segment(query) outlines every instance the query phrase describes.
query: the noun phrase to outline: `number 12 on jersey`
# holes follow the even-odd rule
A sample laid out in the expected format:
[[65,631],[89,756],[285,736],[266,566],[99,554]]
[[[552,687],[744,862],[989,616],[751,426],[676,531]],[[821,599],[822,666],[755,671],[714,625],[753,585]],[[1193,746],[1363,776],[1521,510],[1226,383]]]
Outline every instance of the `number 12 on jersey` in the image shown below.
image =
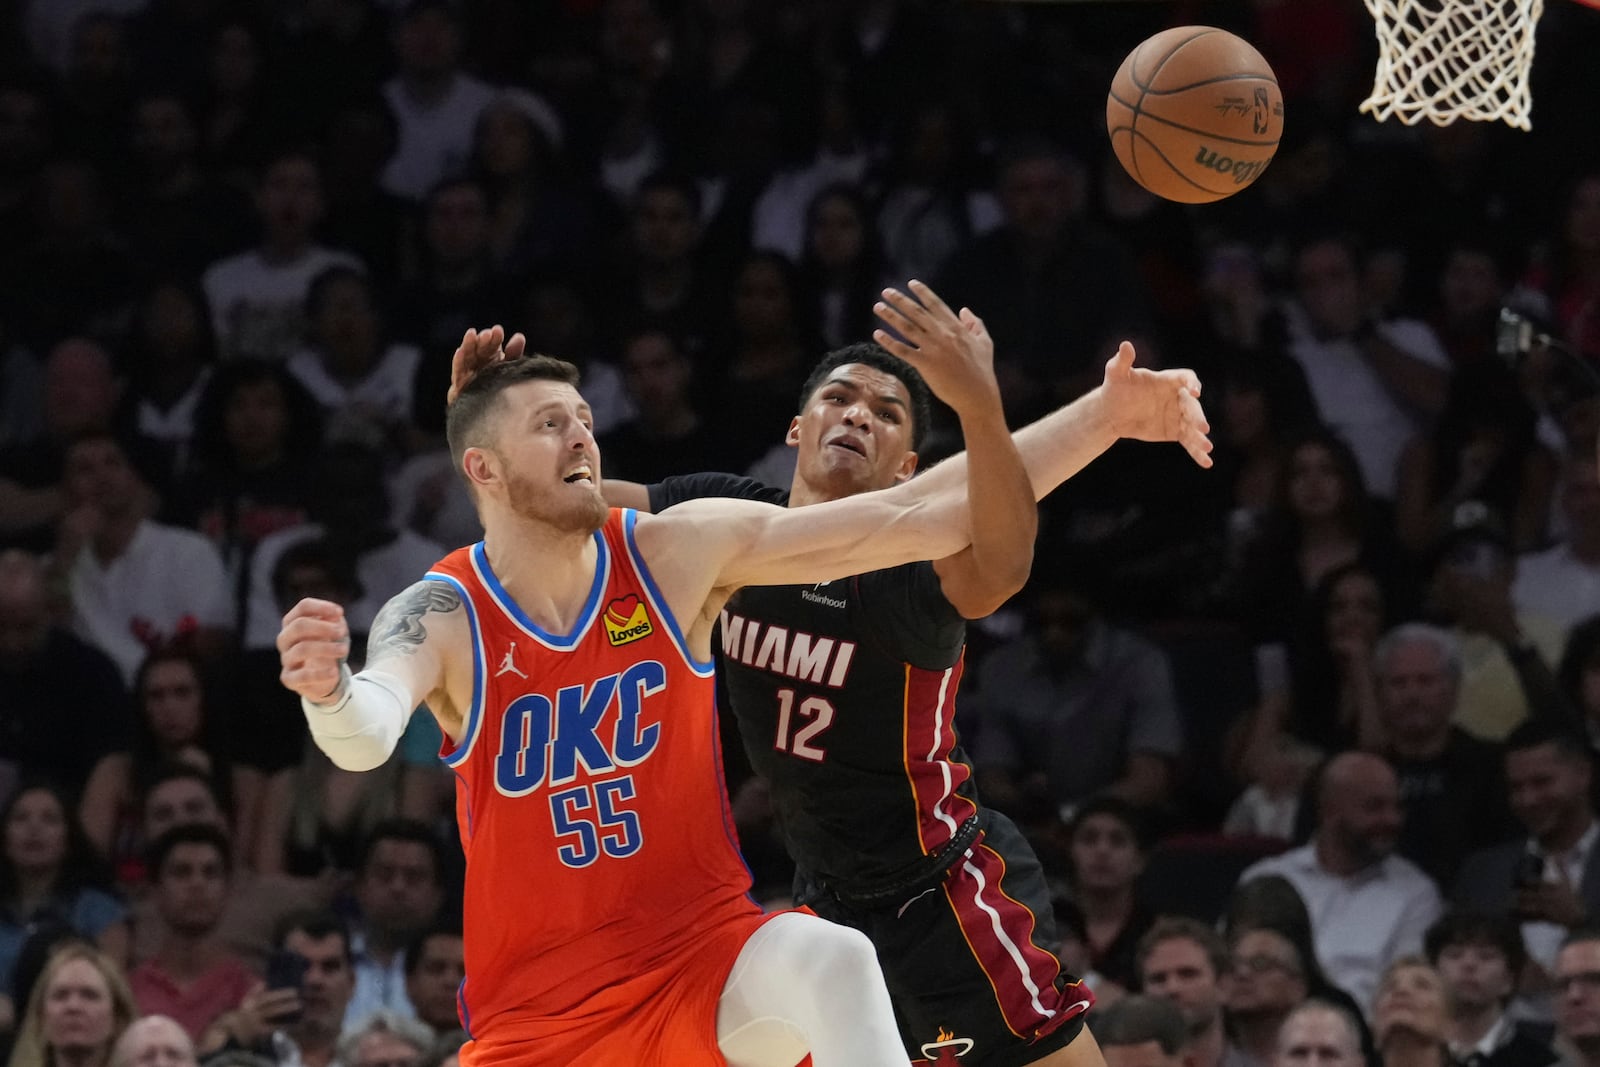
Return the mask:
[[785,688],[778,691],[779,710],[775,749],[815,762],[823,762],[826,753],[813,742],[832,725],[836,710],[831,702],[820,696],[805,697],[796,707],[795,690]]

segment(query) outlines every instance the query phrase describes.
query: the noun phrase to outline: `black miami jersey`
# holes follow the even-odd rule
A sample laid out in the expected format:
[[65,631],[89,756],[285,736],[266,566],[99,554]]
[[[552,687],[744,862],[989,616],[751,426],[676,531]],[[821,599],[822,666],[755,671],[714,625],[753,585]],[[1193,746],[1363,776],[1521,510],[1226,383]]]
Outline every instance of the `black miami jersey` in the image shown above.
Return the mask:
[[[945,598],[931,563],[920,562],[814,585],[747,587],[734,594],[721,614],[719,652],[731,705],[753,769],[768,779],[783,834],[799,870],[847,896],[890,894],[942,870],[976,836],[978,808],[971,764],[959,745],[953,722],[965,637],[965,622]],[[747,479],[711,474],[671,478],[650,488],[654,512],[699,496],[737,497],[782,503],[786,495]]]

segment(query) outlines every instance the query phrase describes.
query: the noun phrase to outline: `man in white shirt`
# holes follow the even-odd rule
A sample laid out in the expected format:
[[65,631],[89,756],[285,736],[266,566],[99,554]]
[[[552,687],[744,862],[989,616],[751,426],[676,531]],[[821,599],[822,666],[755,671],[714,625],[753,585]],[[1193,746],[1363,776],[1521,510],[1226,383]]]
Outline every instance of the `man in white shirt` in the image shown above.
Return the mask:
[[80,638],[104,651],[116,664],[129,684],[150,649],[179,637],[189,638],[203,655],[219,653],[226,647],[235,623],[225,569],[214,545],[196,532],[154,522],[147,518],[149,496],[120,443],[107,433],[78,438],[66,451],[64,481],[68,509],[56,553],[57,564],[69,577],[74,629]]
[[1301,364],[1323,421],[1340,433],[1356,453],[1367,488],[1377,497],[1391,499],[1395,492],[1399,457],[1409,439],[1423,427],[1420,418],[1431,418],[1443,407],[1450,364],[1448,356],[1429,327],[1420,321],[1400,319],[1376,324],[1370,316],[1362,290],[1357,253],[1344,239],[1326,236],[1301,247],[1295,259],[1297,295],[1288,315],[1291,336],[1289,352]]
[[1370,1009],[1382,973],[1394,959],[1420,953],[1425,931],[1441,912],[1440,896],[1433,882],[1414,864],[1394,854],[1403,822],[1397,776],[1385,761],[1367,753],[1347,752],[1332,759],[1323,770],[1317,793],[1318,826],[1310,844],[1257,863],[1243,872],[1241,883],[1268,874],[1282,875],[1298,890],[1310,914],[1317,955],[1330,980],[1350,993],[1364,1009]]
[[382,93],[398,124],[397,148],[380,176],[384,189],[411,202],[420,202],[440,179],[464,172],[471,155],[478,118],[495,96],[493,87],[459,71],[461,37],[454,10],[446,0],[412,0],[401,15],[393,37],[398,73],[383,86]]
[[292,150],[275,155],[262,169],[255,201],[262,228],[262,242],[255,248],[214,262],[203,273],[202,284],[210,305],[220,353],[223,358],[260,358],[277,362],[287,359],[304,341],[304,303],[312,280],[331,266],[345,266],[364,271],[364,265],[353,255],[321,246],[313,240],[326,208],[318,163],[308,154]]
[[1554,547],[1520,557],[1512,595],[1519,612],[1543,616],[1566,628],[1600,611],[1600,458],[1573,450],[1563,464],[1560,486],[1560,506],[1566,525],[1566,537]]

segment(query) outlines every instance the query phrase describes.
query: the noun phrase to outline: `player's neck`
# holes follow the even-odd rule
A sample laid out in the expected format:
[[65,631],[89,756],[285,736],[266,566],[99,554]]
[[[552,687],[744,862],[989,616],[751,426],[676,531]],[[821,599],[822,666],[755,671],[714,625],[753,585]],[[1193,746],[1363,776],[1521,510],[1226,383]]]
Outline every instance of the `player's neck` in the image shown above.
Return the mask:
[[555,633],[566,633],[577,620],[591,592],[598,555],[593,534],[561,531],[546,524],[515,516],[490,514],[485,521],[485,550],[493,573],[512,600],[538,625]]

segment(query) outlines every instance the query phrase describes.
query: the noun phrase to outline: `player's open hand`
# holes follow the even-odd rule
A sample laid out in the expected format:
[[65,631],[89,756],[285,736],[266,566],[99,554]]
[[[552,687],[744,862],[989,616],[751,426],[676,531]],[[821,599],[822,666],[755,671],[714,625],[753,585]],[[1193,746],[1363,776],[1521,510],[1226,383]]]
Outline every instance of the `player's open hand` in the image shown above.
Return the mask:
[[281,664],[280,679],[283,685],[313,703],[330,703],[336,698],[342,679],[342,668],[350,650],[350,635],[343,608],[333,602],[305,597],[284,616],[276,642]]
[[968,307],[957,314],[927,285],[914,279],[907,284],[911,294],[892,288],[885,289],[874,310],[881,322],[898,333],[900,338],[881,328],[874,331],[874,339],[887,350],[916,367],[934,394],[960,414],[976,405],[999,402],[999,391],[993,364],[994,344],[982,322]]
[[1133,346],[1125,341],[1107,364],[1101,389],[1104,411],[1110,427],[1117,436],[1152,442],[1176,442],[1183,446],[1198,465],[1209,469],[1213,464],[1210,454],[1213,446],[1208,436],[1210,427],[1200,403],[1201,383],[1192,371],[1184,369],[1154,371],[1134,366],[1135,354]]
[[507,339],[503,327],[497,324],[489,329],[468,329],[453,356],[451,382],[447,397],[447,405],[454,402],[462,388],[486,367],[503,360],[521,358],[526,346],[526,338],[520,331]]

